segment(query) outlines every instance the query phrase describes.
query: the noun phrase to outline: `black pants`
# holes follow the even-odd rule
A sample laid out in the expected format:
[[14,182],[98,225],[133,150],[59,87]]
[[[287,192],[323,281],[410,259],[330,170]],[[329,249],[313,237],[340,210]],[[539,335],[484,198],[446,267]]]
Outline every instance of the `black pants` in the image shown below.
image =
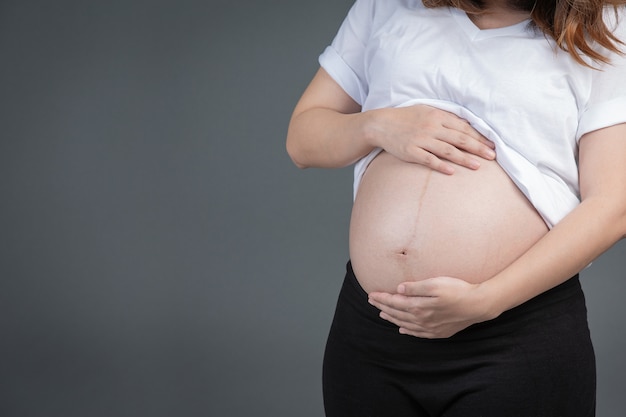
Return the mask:
[[587,323],[585,302],[578,276],[490,321],[474,325],[447,339],[424,339],[399,334],[396,326],[379,318],[377,309],[367,303],[367,295],[356,279],[349,262],[347,272],[339,298],[325,353],[323,375],[324,402],[327,417],[591,417],[595,415],[595,360]]

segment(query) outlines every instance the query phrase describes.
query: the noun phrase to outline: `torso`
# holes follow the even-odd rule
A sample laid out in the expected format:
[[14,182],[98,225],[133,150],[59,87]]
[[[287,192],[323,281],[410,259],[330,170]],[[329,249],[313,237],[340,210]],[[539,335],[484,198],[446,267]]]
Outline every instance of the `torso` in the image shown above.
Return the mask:
[[431,100],[441,103],[451,103],[471,113],[486,124],[495,137],[487,136],[497,144],[499,161],[523,188],[533,192],[526,195],[550,224],[554,225],[579,204],[579,194],[576,139],[590,95],[593,70],[579,64],[567,53],[559,50],[551,39],[525,21],[502,27],[519,20],[520,16],[482,22],[480,26],[492,28],[483,30],[462,11],[454,8],[425,8],[420,0],[390,0],[382,2],[371,0],[356,3],[371,4],[371,9],[361,11],[361,16],[368,16],[363,22],[351,22],[371,26],[362,41],[364,45],[362,54],[356,54],[353,47],[359,44],[354,40],[336,45],[343,59],[353,60],[350,65],[362,71],[356,74],[364,81],[362,111],[403,106],[416,100]]
[[395,292],[397,285],[402,282],[438,276],[452,276],[471,282],[484,282],[515,260],[549,230],[542,218],[497,163],[493,161],[482,161],[482,167],[475,171],[458,167],[452,176],[439,173],[421,165],[406,163],[383,151],[371,162],[361,182],[353,207],[350,229],[350,256],[356,277],[367,292],[376,291]]

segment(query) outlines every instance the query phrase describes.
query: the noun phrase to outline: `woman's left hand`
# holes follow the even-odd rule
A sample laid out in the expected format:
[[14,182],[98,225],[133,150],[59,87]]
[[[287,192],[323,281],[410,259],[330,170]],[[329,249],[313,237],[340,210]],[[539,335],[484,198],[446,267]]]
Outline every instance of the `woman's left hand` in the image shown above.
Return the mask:
[[369,293],[369,303],[381,310],[380,317],[399,326],[400,333],[428,339],[449,337],[473,324],[497,317],[499,314],[491,311],[492,304],[486,294],[482,284],[472,284],[460,279],[449,277],[438,277],[415,282],[406,282],[399,285],[396,294],[377,292]]

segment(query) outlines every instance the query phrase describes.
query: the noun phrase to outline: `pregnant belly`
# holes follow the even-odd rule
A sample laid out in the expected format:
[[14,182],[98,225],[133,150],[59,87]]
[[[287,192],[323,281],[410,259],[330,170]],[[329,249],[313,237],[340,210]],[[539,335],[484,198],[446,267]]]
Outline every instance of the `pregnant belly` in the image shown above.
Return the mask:
[[376,291],[394,292],[399,283],[424,279],[437,276],[453,276],[473,283],[485,281],[514,261],[546,233],[548,229],[541,217],[497,163],[493,161],[483,161],[480,169],[475,171],[459,167],[453,176],[441,174],[423,166],[404,162],[383,151],[371,163],[363,177],[353,207],[350,228],[350,256],[356,277],[367,292]]

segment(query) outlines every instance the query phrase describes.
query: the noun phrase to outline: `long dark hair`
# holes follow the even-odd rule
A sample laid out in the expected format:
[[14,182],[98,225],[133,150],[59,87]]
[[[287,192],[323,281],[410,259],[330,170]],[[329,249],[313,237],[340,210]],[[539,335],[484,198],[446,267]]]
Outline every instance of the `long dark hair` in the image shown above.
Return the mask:
[[[619,46],[624,45],[624,41],[617,38],[606,25],[603,16],[605,6],[613,6],[616,15],[618,7],[626,4],[626,0],[510,0],[511,9],[523,10],[531,12],[531,17],[537,28],[547,35],[553,38],[558,46],[569,53],[575,60],[583,65],[590,66],[582,57],[586,56],[597,62],[607,63],[610,59],[592,47],[593,42],[612,52],[621,53]],[[426,7],[454,7],[465,11],[471,14],[481,14],[484,10],[484,5],[481,0],[422,0]]]

